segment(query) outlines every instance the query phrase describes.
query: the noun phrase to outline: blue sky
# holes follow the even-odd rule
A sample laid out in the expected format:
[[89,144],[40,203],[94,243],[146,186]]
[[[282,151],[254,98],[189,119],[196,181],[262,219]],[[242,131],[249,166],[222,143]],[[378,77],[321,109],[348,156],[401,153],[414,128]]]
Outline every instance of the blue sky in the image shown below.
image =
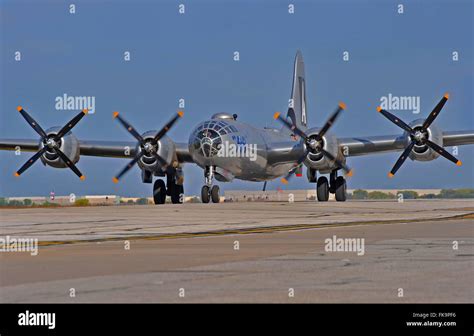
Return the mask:
[[[309,125],[321,125],[342,99],[347,105],[347,110],[332,131],[341,136],[397,134],[400,130],[374,111],[382,95],[421,96],[421,114],[415,115],[408,111],[393,111],[406,121],[427,115],[446,91],[452,95],[436,122],[445,130],[473,129],[473,1],[405,1],[404,15],[397,14],[397,1],[77,1],[75,15],[69,13],[69,2],[51,1],[1,1],[0,108],[0,137],[38,138],[14,108],[20,104],[36,118],[44,128],[66,123],[77,111],[55,111],[55,98],[63,94],[96,97],[96,113],[85,117],[73,130],[80,139],[113,140],[133,140],[110,115],[117,109],[139,130],[159,129],[177,109],[178,98],[186,98],[186,116],[169,134],[177,142],[187,142],[191,127],[219,111],[239,113],[239,119],[261,126],[276,126],[271,118],[275,111],[284,111],[290,92],[293,59],[297,49],[301,49],[305,58]],[[141,184],[139,168],[134,169],[116,186],[110,178],[126,164],[127,160],[82,157],[77,165],[88,177],[83,183],[70,170],[45,167],[38,162],[19,179],[12,175],[32,154],[16,156],[11,152],[0,152],[0,195],[47,195],[52,189],[58,194],[113,194],[145,196],[150,194],[151,185]],[[348,159],[355,173],[349,182],[349,188],[433,188],[474,186],[474,146],[459,147],[459,157],[465,165],[458,167],[443,158],[427,163],[407,161],[394,179],[388,179],[387,174],[399,155],[395,153]],[[202,169],[190,164],[186,169],[185,193],[198,193],[203,182]],[[224,189],[260,189],[262,183],[237,182],[220,186]],[[312,188],[305,178],[294,178],[290,188]],[[131,62],[123,62],[123,51],[131,51]],[[14,61],[14,51],[22,51],[22,62]],[[342,61],[342,51],[350,51],[350,62]],[[178,14],[178,3],[185,3],[186,14]],[[240,62],[233,62],[233,51],[240,51]],[[452,51],[459,51],[459,62],[452,62]],[[295,4],[295,14],[288,14],[289,2]],[[280,186],[276,181],[269,184],[270,190]]]

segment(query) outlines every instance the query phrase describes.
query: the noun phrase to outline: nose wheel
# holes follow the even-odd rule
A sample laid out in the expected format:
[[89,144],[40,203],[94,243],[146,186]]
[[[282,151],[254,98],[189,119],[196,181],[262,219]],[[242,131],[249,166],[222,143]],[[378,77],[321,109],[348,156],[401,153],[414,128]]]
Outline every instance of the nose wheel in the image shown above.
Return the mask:
[[201,199],[202,203],[208,203],[211,201],[214,203],[219,203],[220,201],[220,190],[219,186],[216,185],[212,186],[213,180],[214,171],[214,167],[210,166],[211,167],[206,167],[205,172],[205,181],[206,185],[203,186],[201,190]]

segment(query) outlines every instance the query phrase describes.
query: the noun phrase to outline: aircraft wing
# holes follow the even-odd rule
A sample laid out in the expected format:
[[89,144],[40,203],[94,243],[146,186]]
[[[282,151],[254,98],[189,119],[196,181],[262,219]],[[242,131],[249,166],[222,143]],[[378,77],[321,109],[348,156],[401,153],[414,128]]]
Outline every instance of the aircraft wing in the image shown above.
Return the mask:
[[[354,137],[340,138],[338,139],[341,150],[345,157],[366,155],[370,154],[390,152],[396,152],[404,150],[407,145],[407,138],[403,135],[389,135],[385,136]],[[474,130],[468,130],[466,131],[453,131],[443,132],[442,136],[443,142],[443,146],[454,146],[474,144]]]
[[[94,140],[79,140],[79,148],[81,156],[109,157],[114,158],[133,158],[136,153],[136,141],[116,141]],[[39,149],[39,141],[36,139],[0,139],[0,150],[8,150],[15,151],[19,147],[20,151],[31,152],[37,152]],[[189,152],[187,143],[175,143],[176,147],[176,152],[179,162],[193,162]]]

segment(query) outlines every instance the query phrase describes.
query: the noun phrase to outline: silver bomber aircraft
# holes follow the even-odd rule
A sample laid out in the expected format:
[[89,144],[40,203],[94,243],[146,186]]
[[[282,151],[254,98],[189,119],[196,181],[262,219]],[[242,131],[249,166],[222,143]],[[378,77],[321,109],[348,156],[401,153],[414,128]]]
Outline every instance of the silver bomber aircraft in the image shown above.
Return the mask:
[[[136,140],[134,141],[98,141],[77,139],[70,130],[89,112],[85,109],[63,127],[55,127],[45,130],[19,105],[18,110],[28,123],[39,135],[41,139],[0,139],[0,150],[15,150],[19,146],[22,151],[36,152],[14,175],[19,176],[39,159],[46,165],[58,168],[69,168],[81,179],[85,178],[76,165],[82,155],[133,159],[112,179],[116,184],[136,163],[141,170],[143,183],[153,183],[153,176],[166,177],[166,182],[160,178],[154,182],[153,193],[155,204],[164,204],[167,194],[173,203],[183,203],[183,164],[194,163],[204,169],[204,182],[201,195],[202,203],[219,202],[219,187],[213,184],[214,179],[227,183],[235,179],[263,182],[281,177],[281,182],[286,184],[293,174],[301,175],[302,165],[307,166],[307,178],[310,183],[316,183],[318,201],[327,201],[330,193],[334,193],[337,201],[346,201],[346,181],[341,171],[346,175],[353,174],[346,163],[348,157],[395,151],[403,151],[388,175],[392,178],[407,158],[418,161],[430,161],[442,156],[460,166],[460,161],[448,152],[443,147],[474,144],[474,130],[462,131],[443,131],[433,123],[450,96],[446,93],[427,117],[406,123],[389,112],[378,107],[377,111],[404,131],[400,134],[364,137],[340,138],[328,132],[346,105],[340,102],[336,110],[322,127],[308,128],[306,101],[304,66],[302,54],[298,51],[295,59],[290,106],[284,118],[278,111],[273,117],[282,123],[282,129],[259,128],[237,120],[237,115],[219,113],[198,124],[190,135],[188,143],[176,143],[165,134],[184,114],[180,110],[160,131],[152,130],[140,134],[117,111],[112,114]],[[329,174],[329,179],[324,176],[316,177],[323,174]]]

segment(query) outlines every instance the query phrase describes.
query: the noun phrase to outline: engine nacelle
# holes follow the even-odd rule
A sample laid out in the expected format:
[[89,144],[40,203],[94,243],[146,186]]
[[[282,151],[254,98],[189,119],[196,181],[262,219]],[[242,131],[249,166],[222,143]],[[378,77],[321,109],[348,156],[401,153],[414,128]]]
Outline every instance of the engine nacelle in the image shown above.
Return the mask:
[[[165,160],[168,165],[171,165],[176,159],[176,148],[175,144],[169,137],[165,135],[158,142],[156,151],[159,156]],[[163,164],[153,155],[145,153],[138,162],[139,167],[142,169],[154,172],[160,170]],[[159,131],[154,130],[152,131],[145,132],[142,136],[145,141],[153,139],[158,132]],[[137,153],[143,150],[139,144],[137,147]]]
[[[80,148],[78,139],[74,136],[72,132],[69,132],[61,138],[58,143],[60,149],[73,163],[77,163],[80,158]],[[56,168],[67,168],[67,166],[54,150],[48,148],[45,153],[41,157],[41,161],[46,165]],[[45,131],[48,136],[55,135],[60,131],[61,127],[52,127]],[[40,148],[44,147],[43,141],[40,141]]]
[[[330,160],[319,151],[317,150],[310,150],[310,151],[305,160],[304,163],[307,167],[318,170],[322,173],[328,173],[337,168],[334,161]],[[328,152],[331,153],[334,157],[344,161],[345,159],[340,152],[339,149],[337,138],[333,135],[331,133],[327,132],[323,137],[320,143],[323,149]],[[312,128],[305,131],[310,139],[315,137],[318,133],[320,129],[318,128]]]
[[[413,148],[409,155],[409,159],[417,161],[430,161],[435,159],[440,156],[438,153],[426,145],[427,144],[416,143]],[[443,145],[443,133],[439,128],[432,124],[426,131],[424,134],[425,137],[431,141],[442,147]],[[425,119],[419,119],[412,121],[409,125],[416,132],[421,132],[421,128]],[[412,138],[406,133],[407,140],[407,144]]]

